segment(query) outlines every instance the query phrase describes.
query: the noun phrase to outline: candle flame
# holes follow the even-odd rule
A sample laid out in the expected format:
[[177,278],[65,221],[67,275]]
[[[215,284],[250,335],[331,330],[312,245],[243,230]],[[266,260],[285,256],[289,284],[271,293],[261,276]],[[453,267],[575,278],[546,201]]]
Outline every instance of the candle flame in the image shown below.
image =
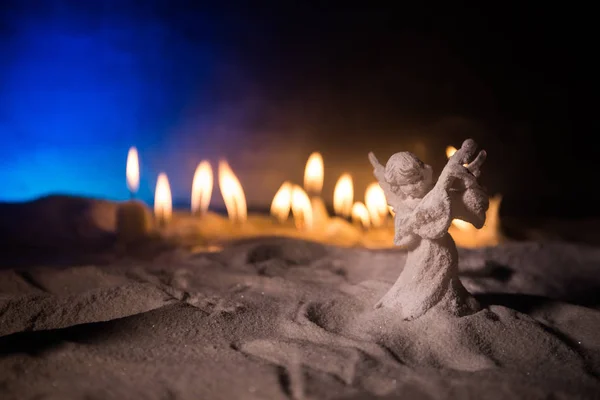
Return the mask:
[[211,166],[208,161],[202,161],[197,167],[194,176],[192,186],[191,205],[192,213],[200,212],[202,214],[207,212],[210,202],[213,188],[213,174]]
[[335,213],[344,217],[349,217],[351,213],[354,195],[352,176],[348,174],[343,174],[338,180],[335,187],[334,192],[334,198],[333,200]]
[[155,215],[159,222],[160,223],[165,223],[169,222],[172,216],[172,202],[171,191],[167,175],[163,172],[161,172],[158,177],[156,185],[155,193],[154,206]]
[[367,188],[365,194],[365,204],[369,214],[371,223],[375,227],[379,227],[383,225],[389,211],[386,197],[384,192],[380,185],[376,182],[373,182]]
[[272,216],[276,217],[282,223],[286,221],[289,215],[291,209],[292,197],[292,190],[293,186],[289,181],[285,181],[281,186],[275,195],[272,202],[270,211]]
[[140,175],[139,160],[138,153],[136,147],[131,147],[128,152],[126,168],[126,173],[127,187],[132,194],[136,194],[139,188]]
[[370,221],[369,212],[366,206],[361,202],[357,202],[353,204],[351,211],[352,219],[354,223],[359,223],[363,228],[367,229],[370,225]]
[[304,187],[306,191],[314,195],[319,195],[322,191],[324,176],[324,165],[322,155],[318,152],[313,152],[309,157],[306,164],[304,178]]
[[446,149],[446,154],[447,158],[449,158],[453,156],[456,153],[457,149],[453,146],[448,146]]
[[244,192],[240,182],[231,169],[229,165],[224,159],[219,162],[219,171],[218,169],[220,191],[224,200],[227,211],[230,221],[235,222],[244,222],[247,218],[247,211],[246,200]]
[[292,193],[291,207],[296,227],[299,229],[305,229],[310,230],[313,226],[313,215],[311,202],[309,197],[302,187],[295,185],[293,186]]

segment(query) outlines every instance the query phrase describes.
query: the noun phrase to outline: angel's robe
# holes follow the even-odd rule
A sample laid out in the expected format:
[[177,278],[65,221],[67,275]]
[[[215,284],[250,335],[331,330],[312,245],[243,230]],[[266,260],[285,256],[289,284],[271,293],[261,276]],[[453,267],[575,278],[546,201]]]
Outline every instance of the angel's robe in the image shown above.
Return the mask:
[[[456,315],[466,314],[479,308],[475,299],[470,296],[458,278],[458,256],[455,244],[451,236],[447,232],[453,218],[451,194],[438,187],[434,187],[424,198],[413,202],[406,202],[403,206],[414,206],[413,210],[399,209],[395,216],[396,244],[406,244],[409,251],[404,269],[395,283],[378,304],[379,307],[392,308],[400,311],[404,319],[416,319],[435,306]],[[452,193],[453,197],[458,196],[458,201],[465,195]],[[468,205],[460,209],[466,209]]]

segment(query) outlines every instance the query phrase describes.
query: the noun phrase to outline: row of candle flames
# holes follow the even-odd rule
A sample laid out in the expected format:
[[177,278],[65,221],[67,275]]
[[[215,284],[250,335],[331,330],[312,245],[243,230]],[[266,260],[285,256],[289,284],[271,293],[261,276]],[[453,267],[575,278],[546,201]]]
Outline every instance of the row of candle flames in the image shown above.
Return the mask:
[[[272,216],[282,223],[288,219],[291,213],[297,229],[312,230],[316,224],[312,199],[320,199],[324,177],[324,164],[322,155],[316,151],[309,156],[305,169],[303,187],[288,181],[284,182],[274,196],[270,210]],[[354,200],[354,188],[352,176],[345,172],[339,178],[335,186],[333,198],[333,207],[336,215],[351,220],[365,229],[382,227],[386,222],[389,214],[394,215],[393,209],[388,206],[384,192],[377,182],[370,183],[365,191],[364,202]],[[225,159],[218,162],[218,182],[230,222],[243,223],[247,218],[247,206],[243,187]],[[191,210],[193,214],[203,214],[207,212],[211,201],[214,180],[212,167],[208,161],[201,161],[197,167],[193,178],[191,198]],[[173,208],[170,185],[166,173],[162,172],[158,175],[155,191],[154,206],[155,217],[161,226],[171,221]],[[134,198],[139,188],[140,168],[138,150],[134,147],[130,147],[128,154],[126,168],[127,187]],[[449,145],[445,153],[449,158],[457,149]],[[454,220],[455,226],[461,229],[461,224],[468,224],[464,221]]]

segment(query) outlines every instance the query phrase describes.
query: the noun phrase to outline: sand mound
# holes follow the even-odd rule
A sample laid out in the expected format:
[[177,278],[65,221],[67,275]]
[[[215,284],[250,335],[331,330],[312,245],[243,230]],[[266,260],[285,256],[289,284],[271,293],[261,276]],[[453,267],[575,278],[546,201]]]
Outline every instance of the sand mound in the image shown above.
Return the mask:
[[106,246],[106,243],[111,241],[114,231],[117,207],[117,203],[103,200],[97,200],[73,196],[53,195],[28,202],[20,203],[0,203],[0,232],[4,239],[2,246],[5,251],[18,247],[33,249],[68,249],[74,246],[85,246],[89,248]]
[[137,282],[123,276],[108,274],[97,268],[88,266],[58,270],[48,269],[10,270],[0,272],[0,336],[17,332],[56,329],[90,322],[105,321],[144,312],[161,307],[173,301],[173,297],[154,285],[147,282]]

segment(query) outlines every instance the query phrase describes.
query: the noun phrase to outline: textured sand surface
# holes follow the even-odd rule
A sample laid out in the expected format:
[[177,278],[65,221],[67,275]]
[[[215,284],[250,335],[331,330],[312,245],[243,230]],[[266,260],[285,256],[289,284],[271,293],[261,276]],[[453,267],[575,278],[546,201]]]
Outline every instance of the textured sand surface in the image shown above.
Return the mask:
[[[495,399],[518,398],[600,398],[600,248],[561,242],[510,242],[494,248],[460,250],[461,281],[486,307],[480,312],[463,318],[450,318],[433,309],[420,318],[408,322],[372,306],[391,285],[402,268],[407,255],[402,250],[372,250],[339,248],[293,239],[265,238],[236,242],[218,252],[196,252],[150,243],[130,253],[104,249],[82,252],[81,247],[36,248],[15,258],[14,250],[1,262],[0,279],[0,399],[335,399],[406,398],[417,399],[476,398]],[[86,234],[82,244],[98,239]]]

